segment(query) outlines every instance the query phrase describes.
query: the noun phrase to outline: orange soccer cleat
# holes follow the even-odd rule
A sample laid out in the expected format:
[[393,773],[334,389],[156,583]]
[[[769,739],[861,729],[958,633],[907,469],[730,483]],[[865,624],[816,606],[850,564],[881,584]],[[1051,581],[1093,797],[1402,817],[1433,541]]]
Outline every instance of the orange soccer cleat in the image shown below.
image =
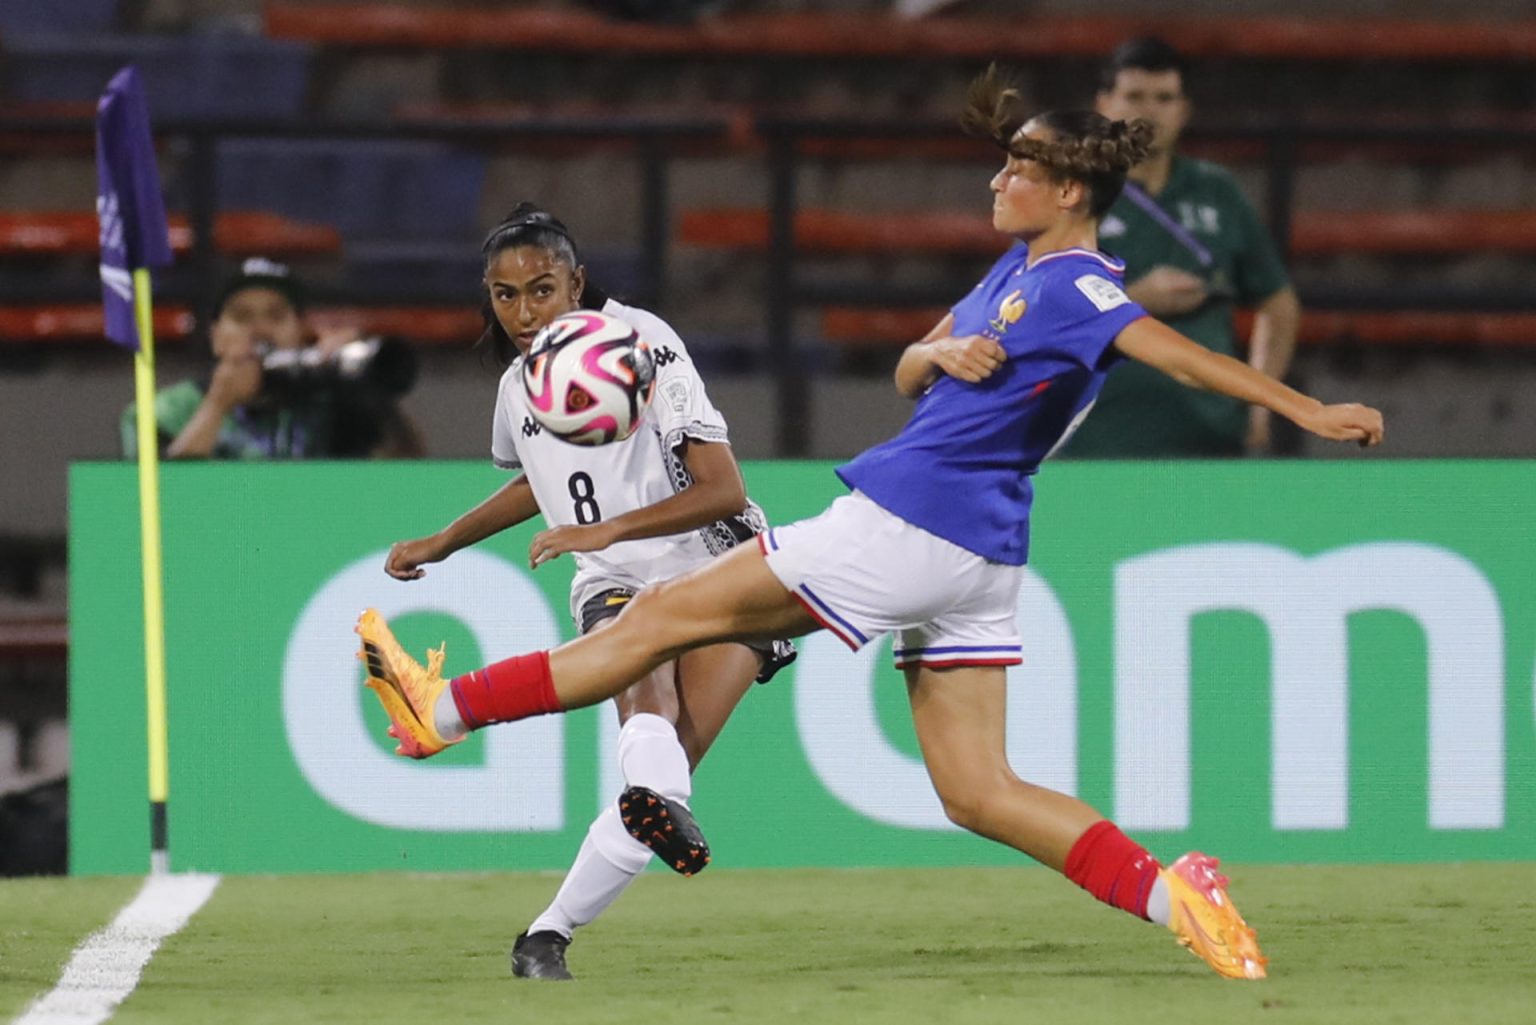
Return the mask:
[[1176,935],[1180,944],[1204,960],[1219,974],[1227,978],[1255,980],[1265,978],[1267,961],[1259,947],[1255,931],[1247,925],[1227,894],[1228,878],[1218,872],[1218,860],[1198,852],[1189,852],[1160,872],[1168,888],[1171,912],[1169,927]]
[[388,734],[398,741],[397,754],[417,759],[429,758],[457,741],[445,740],[436,729],[433,708],[448,682],[440,676],[446,646],[428,652],[427,664],[424,668],[402,649],[380,614],[375,609],[366,609],[359,618],[355,631],[363,640],[357,657],[367,665],[367,687],[374,691],[391,719]]

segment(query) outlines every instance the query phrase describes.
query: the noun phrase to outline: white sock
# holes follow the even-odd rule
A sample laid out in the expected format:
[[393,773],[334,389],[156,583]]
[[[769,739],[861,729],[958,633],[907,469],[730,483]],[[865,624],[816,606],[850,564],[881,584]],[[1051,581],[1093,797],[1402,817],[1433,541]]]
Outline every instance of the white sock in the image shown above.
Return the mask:
[[643,786],[686,806],[691,795],[691,778],[686,754],[681,745],[674,726],[664,717],[649,713],[640,713],[632,716],[621,729],[618,740],[619,765],[626,782],[632,786]]
[[444,740],[452,742],[462,738],[470,731],[460,716],[452,692],[452,686],[444,687],[433,706],[434,727]]
[[[593,822],[569,872],[550,906],[530,925],[528,932],[551,931],[570,938],[575,928],[591,922],[618,898],[652,857],[652,851],[631,837],[620,820],[616,801],[608,805]],[[622,727],[617,742],[620,769],[628,785],[643,786],[685,805],[692,791],[687,758],[672,724],[666,718],[646,712],[633,715]],[[444,717],[441,698],[436,709],[439,732],[443,735]],[[453,706],[453,722],[463,726]]]
[[652,857],[651,851],[630,836],[623,826],[614,801],[593,821],[572,865],[550,906],[529,927],[527,932],[552,931],[570,939],[575,928],[591,922],[619,897]]
[[1171,921],[1171,908],[1170,897],[1167,884],[1161,872],[1160,872],[1149,894],[1146,909],[1147,917],[1153,922],[1168,927]]

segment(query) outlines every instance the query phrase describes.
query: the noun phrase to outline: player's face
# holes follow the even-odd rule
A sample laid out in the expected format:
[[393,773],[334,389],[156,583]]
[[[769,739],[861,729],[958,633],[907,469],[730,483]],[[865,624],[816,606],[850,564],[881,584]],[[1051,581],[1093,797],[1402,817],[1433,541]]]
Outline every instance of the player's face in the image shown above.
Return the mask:
[[[1056,224],[1065,211],[1063,205],[1066,188],[1061,181],[1053,179],[1045,167],[1036,161],[1009,155],[1003,168],[990,182],[994,194],[993,225],[1000,232],[1027,240],[1038,236]],[[1053,136],[1051,131],[1031,121],[1020,130],[1019,136],[1050,142]]]
[[1113,120],[1147,119],[1156,129],[1150,152],[1157,154],[1171,150],[1176,144],[1189,118],[1190,105],[1183,91],[1181,73],[1176,70],[1151,71],[1142,69],[1122,69],[1117,74],[1113,90],[1098,92],[1096,106],[1099,113]]
[[289,299],[281,292],[271,288],[257,286],[242,289],[228,299],[211,329],[211,340],[215,356],[221,359],[255,355],[258,348],[295,349],[305,345],[306,337],[303,321]]
[[499,251],[487,264],[485,279],[494,313],[502,328],[522,352],[526,354],[537,332],[557,317],[576,309],[583,284],[582,268],[572,268],[550,251],[537,246],[515,246]]

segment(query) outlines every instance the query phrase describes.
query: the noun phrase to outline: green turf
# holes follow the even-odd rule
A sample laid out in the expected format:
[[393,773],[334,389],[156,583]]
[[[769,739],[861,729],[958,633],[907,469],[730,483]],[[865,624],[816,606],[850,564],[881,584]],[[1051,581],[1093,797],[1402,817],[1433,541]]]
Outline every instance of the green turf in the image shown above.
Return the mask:
[[138,878],[50,879],[0,880],[0,1021],[8,1021],[22,1011],[34,998],[51,989],[74,948],[92,932],[108,924],[143,884]]
[[[649,873],[570,950],[576,985],[511,980],[506,953],[512,938],[554,892],[556,877],[523,875],[443,877],[399,875],[228,879],[190,926],[165,944],[115,1022],[166,1025],[189,1023],[583,1022],[965,1023],[969,1022],[1136,1023],[1154,1021],[1244,1023],[1530,1022],[1536,1019],[1536,865],[1239,868],[1233,890],[1271,956],[1273,977],[1258,984],[1220,980],[1157,928],[1102,907],[1052,873],[1037,869],[708,872],[693,881]],[[53,896],[92,884],[54,882]]]

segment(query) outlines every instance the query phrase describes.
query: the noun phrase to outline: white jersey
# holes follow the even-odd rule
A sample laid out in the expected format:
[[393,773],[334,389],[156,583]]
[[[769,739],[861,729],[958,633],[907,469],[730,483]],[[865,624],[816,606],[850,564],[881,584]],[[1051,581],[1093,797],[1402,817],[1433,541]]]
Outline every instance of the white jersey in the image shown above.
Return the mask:
[[[635,433],[625,440],[598,446],[577,446],[550,435],[531,417],[521,380],[523,357],[516,358],[501,379],[493,423],[492,452],[496,466],[525,473],[545,521],[551,525],[591,524],[663,501],[693,482],[676,448],[686,439],[723,443],[729,441],[726,421],[712,403],[680,337],[666,322],[650,312],[608,300],[601,311],[631,324],[650,348],[657,368],[654,398]],[[760,510],[751,502],[742,514],[686,533],[620,542],[598,552],[574,553],[578,570],[571,589],[573,619],[588,596],[607,587],[639,588],[691,569],[762,531],[766,525]]]

